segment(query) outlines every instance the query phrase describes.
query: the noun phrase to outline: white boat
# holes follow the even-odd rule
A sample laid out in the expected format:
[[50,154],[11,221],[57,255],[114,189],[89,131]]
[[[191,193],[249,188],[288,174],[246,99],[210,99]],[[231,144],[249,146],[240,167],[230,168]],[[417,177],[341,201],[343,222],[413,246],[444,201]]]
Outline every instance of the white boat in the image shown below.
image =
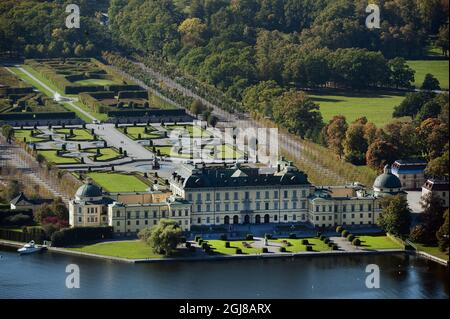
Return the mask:
[[30,242],[24,245],[23,247],[18,249],[17,252],[20,254],[29,254],[38,252],[42,251],[45,247],[45,246],[36,245],[34,241],[30,241]]

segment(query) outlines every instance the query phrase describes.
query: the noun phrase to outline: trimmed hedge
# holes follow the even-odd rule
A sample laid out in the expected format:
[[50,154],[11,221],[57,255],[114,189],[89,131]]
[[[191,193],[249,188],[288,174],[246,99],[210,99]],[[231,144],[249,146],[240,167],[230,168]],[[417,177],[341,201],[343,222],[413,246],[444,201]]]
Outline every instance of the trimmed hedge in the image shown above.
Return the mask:
[[12,241],[23,242],[28,242],[32,240],[39,244],[42,244],[43,240],[45,240],[45,234],[41,227],[26,227],[26,231],[21,232],[4,229],[0,228],[0,238],[3,239]]
[[75,119],[77,115],[73,112],[20,112],[18,113],[4,113],[0,114],[0,120],[41,120],[62,119]]
[[308,245],[307,247],[306,245],[306,251],[313,251],[313,250],[312,246]]
[[253,240],[253,238],[254,238],[252,234],[247,234],[246,236],[246,240]]
[[296,239],[297,237],[298,236],[294,233],[290,233],[289,235],[289,239]]
[[235,253],[236,254],[242,254],[242,250],[240,248],[236,248]]
[[62,247],[96,240],[109,239],[113,237],[113,227],[108,226],[106,227],[82,227],[68,228],[58,231],[53,234],[51,238],[52,242],[52,246],[58,247]]
[[341,235],[343,236],[341,237],[346,237],[350,234],[348,230],[344,230]]
[[[8,209],[3,209],[1,210],[0,211],[0,226],[17,226],[15,225],[10,223],[11,218],[18,215],[22,215],[30,217],[32,220],[33,216],[32,210],[26,210],[20,209],[16,210]],[[19,226],[23,226],[21,225],[16,225]]]
[[109,91],[111,91],[117,94],[121,91],[138,91],[143,89],[140,86],[136,85],[107,85],[105,88]]
[[261,251],[263,252],[261,253],[268,253],[269,252],[267,247],[263,247]]
[[136,91],[120,91],[118,94],[118,98],[119,100],[124,99],[147,99],[149,98],[149,94],[147,91],[143,90],[138,90]]
[[361,244],[361,243],[360,239],[356,238],[354,240],[353,238],[352,244],[355,246],[360,246]]
[[286,252],[286,248],[284,247],[280,247],[279,250],[279,252]]
[[355,239],[355,236],[352,234],[350,234],[347,236],[347,240],[351,242]]
[[302,245],[309,245],[309,241],[306,239],[304,239],[301,241]]
[[169,116],[167,117],[174,116],[186,116],[186,111],[183,109],[147,109],[145,110],[132,110],[110,111],[107,113],[109,117],[134,117],[155,116]]
[[230,248],[230,242],[225,242],[225,246],[226,248]]
[[336,232],[339,233],[340,233],[344,230],[342,226],[337,226],[336,228]]

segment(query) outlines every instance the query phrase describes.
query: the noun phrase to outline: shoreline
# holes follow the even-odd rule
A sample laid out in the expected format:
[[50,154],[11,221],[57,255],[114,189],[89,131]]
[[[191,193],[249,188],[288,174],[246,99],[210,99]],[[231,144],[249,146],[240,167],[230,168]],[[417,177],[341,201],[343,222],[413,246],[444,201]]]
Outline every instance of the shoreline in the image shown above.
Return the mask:
[[[367,250],[351,251],[334,251],[312,252],[286,253],[249,254],[245,255],[228,255],[195,257],[163,258],[141,259],[130,259],[118,257],[101,255],[70,250],[65,248],[48,247],[47,250],[51,252],[81,257],[126,263],[131,264],[156,263],[173,262],[185,262],[189,261],[194,262],[205,262],[231,260],[246,260],[286,258],[318,257],[341,256],[354,256],[369,255],[392,254],[397,254],[401,253],[412,254],[440,264],[447,267],[449,262],[421,251],[410,251],[402,249]],[[24,243],[4,240],[0,239],[0,245],[17,248],[18,247],[22,247]]]

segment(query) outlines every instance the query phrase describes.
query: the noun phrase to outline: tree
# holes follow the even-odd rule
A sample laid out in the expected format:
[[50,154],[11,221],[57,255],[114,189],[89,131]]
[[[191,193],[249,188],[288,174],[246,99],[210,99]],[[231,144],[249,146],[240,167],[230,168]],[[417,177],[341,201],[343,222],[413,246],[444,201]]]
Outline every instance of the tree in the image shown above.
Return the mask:
[[5,188],[4,188],[3,192],[3,196],[6,200],[10,201],[19,195],[23,187],[19,181],[15,180],[10,180]]
[[448,125],[444,123],[439,119],[429,118],[421,123],[417,129],[419,138],[419,141],[422,151],[427,159],[430,161],[438,157],[442,156],[445,151],[446,145],[448,145],[448,140],[449,130]]
[[190,110],[193,114],[198,115],[202,113],[206,108],[200,100],[194,100],[191,105],[190,108]]
[[397,88],[411,88],[414,80],[415,71],[409,67],[404,58],[397,57],[389,61],[388,65],[391,71],[391,83]]
[[348,130],[348,125],[345,117],[341,115],[338,115],[333,117],[333,118],[328,124],[325,128],[326,140],[328,146],[341,158],[344,154],[344,148],[343,143],[346,136],[347,128]]
[[151,246],[154,252],[159,254],[163,254],[169,256],[173,253],[179,243],[181,243],[182,237],[182,230],[176,221],[167,219],[161,219],[157,225],[153,227],[150,231],[144,231],[141,237],[146,239],[146,243]]
[[396,196],[384,198],[381,203],[383,210],[378,219],[377,223],[385,232],[390,233],[397,236],[402,236],[410,233],[411,218],[411,214],[406,197],[401,195],[396,195]]
[[438,241],[438,245],[441,251],[445,251],[448,250],[449,246],[449,209],[447,209],[444,214],[444,222],[436,234],[436,236]]
[[182,39],[185,46],[195,47],[204,44],[204,38],[207,27],[199,18],[188,18],[184,20],[178,28],[178,31],[183,35]]
[[14,136],[14,128],[12,126],[8,125],[3,125],[1,128],[2,135],[6,138],[7,142],[7,143],[11,143],[11,141]]
[[428,73],[426,75],[422,85],[420,88],[423,90],[428,91],[434,91],[441,90],[440,84],[438,79],[436,79],[433,75]]
[[436,44],[436,46],[440,47],[442,51],[445,56],[448,56],[449,50],[449,26],[448,24],[446,25],[441,27],[438,34],[438,37],[435,44]]
[[414,118],[421,109],[424,104],[434,97],[428,93],[420,92],[416,93],[408,93],[400,104],[394,108],[393,116],[398,118],[399,117],[409,116]]
[[44,204],[38,207],[34,212],[34,219],[36,223],[42,223],[44,219],[45,219],[48,217],[55,217],[55,215],[50,204],[44,203]]
[[348,161],[356,165],[361,165],[365,163],[366,157],[366,153],[368,148],[368,144],[365,135],[365,125],[357,122],[350,125],[346,133],[344,143],[344,152],[346,161]]
[[448,178],[449,176],[449,169],[448,171],[449,163],[449,156],[448,143],[447,145],[447,149],[442,156],[436,158],[428,162],[426,169],[426,174],[430,175],[434,177],[441,178],[445,177]]
[[444,215],[445,209],[443,205],[443,200],[437,196],[433,196],[431,192],[430,194],[422,198],[422,207],[424,211],[421,215],[423,230],[423,234],[420,239],[420,243],[430,245],[436,244],[437,240],[436,234],[444,222]]
[[381,139],[378,139],[368,147],[368,150],[366,154],[366,161],[369,166],[373,169],[379,171],[387,164],[391,164],[398,159],[398,148],[391,143]]
[[312,131],[321,131],[323,124],[322,117],[319,111],[319,106],[311,100],[309,96],[305,92],[301,91],[290,90],[277,99],[274,105],[274,118],[276,122],[281,124],[293,133],[299,134],[301,138],[305,138],[306,135]]

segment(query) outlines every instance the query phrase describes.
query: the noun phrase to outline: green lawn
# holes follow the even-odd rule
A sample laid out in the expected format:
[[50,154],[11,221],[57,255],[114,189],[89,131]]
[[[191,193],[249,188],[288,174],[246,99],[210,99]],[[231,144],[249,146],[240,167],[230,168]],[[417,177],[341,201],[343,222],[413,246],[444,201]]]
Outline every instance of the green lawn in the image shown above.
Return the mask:
[[449,60],[419,60],[417,61],[408,61],[409,66],[416,71],[415,78],[415,86],[420,87],[427,73],[433,74],[439,81],[442,89],[447,90],[449,89]]
[[211,247],[211,248],[215,253],[225,255],[234,255],[236,252],[236,248],[240,248],[241,249],[243,254],[256,254],[261,252],[261,250],[257,248],[248,248],[244,247],[243,243],[246,242],[251,245],[253,241],[230,241],[230,248],[226,248],[225,245],[226,241],[218,240],[208,240],[207,242]]
[[57,129],[54,131],[58,134],[67,134],[68,136],[67,140],[74,141],[93,141],[94,139],[93,135],[91,134],[89,130],[85,129],[72,129],[73,135],[74,136],[70,136],[70,131],[71,129],[67,128],[63,128],[65,129]]
[[449,259],[449,254],[448,249],[446,252],[442,252],[437,246],[428,246],[421,244],[414,244],[417,248],[417,250],[422,251],[434,256],[448,261]]
[[403,246],[386,236],[356,236],[357,239],[358,237],[361,241],[361,247],[367,249],[403,249]]
[[147,190],[150,186],[146,184],[134,175],[130,175],[118,173],[96,172],[92,172],[87,174],[87,176],[92,178],[94,181],[96,183],[104,189],[109,192],[143,192]]
[[149,99],[149,104],[153,107],[159,108],[162,109],[174,109],[178,108],[174,105],[162,99],[154,94],[151,94],[150,98]]
[[81,161],[77,158],[71,157],[58,156],[56,152],[58,151],[56,150],[38,150],[37,152],[45,157],[48,162],[55,164],[75,164],[80,162]]
[[[140,139],[144,140],[145,139],[158,139],[163,137],[160,134],[151,132],[157,131],[152,127],[147,127],[148,130],[146,134],[145,131],[145,127],[141,126],[129,126],[131,127],[127,127],[127,134],[125,134],[134,140],[138,140],[139,138],[139,134],[142,134],[141,135]],[[124,128],[122,127],[118,129],[123,133],[124,133]]]
[[[96,158],[97,161],[109,161],[120,158],[122,156],[116,149],[112,148],[103,148],[99,149],[101,155]],[[94,160],[94,155],[97,151],[97,149],[86,149],[86,151],[94,153],[93,154],[93,155],[88,157],[93,160]]]
[[405,95],[403,93],[399,94],[377,92],[367,93],[344,92],[340,93],[335,91],[331,94],[317,93],[317,92],[310,95],[314,101],[320,105],[320,112],[321,112],[325,122],[327,122],[332,119],[334,115],[344,115],[349,123],[363,116],[367,118],[369,122],[372,122],[378,126],[383,126],[389,123],[392,119],[392,114],[395,106],[399,105],[403,100]]
[[311,238],[295,239],[279,238],[281,239],[271,240],[268,242],[275,242],[280,243],[284,241],[285,240],[291,244],[293,246],[285,246],[287,252],[297,253],[298,252],[305,252],[306,250],[306,246],[301,243],[303,239],[307,239],[309,243],[310,246],[312,246],[314,252],[326,251],[330,251],[331,249],[330,247],[318,238]]
[[139,259],[158,258],[162,258],[163,256],[153,252],[152,248],[139,240],[134,241],[125,241],[93,244],[89,245],[80,245],[72,247],[66,249],[75,251],[115,257],[130,259]]
[[[226,144],[224,145],[220,145],[222,146],[216,148],[216,152],[217,152],[213,157],[217,159],[220,159],[225,158],[223,159],[243,158],[244,154],[231,145]],[[213,149],[214,145],[209,145],[204,148],[208,150],[209,150],[208,155],[210,155],[209,152]]]
[[[180,158],[190,158],[190,154],[186,153],[183,153],[179,154],[174,151],[177,154],[172,154],[172,152],[174,149],[174,147],[172,146],[155,146],[156,152],[160,151],[161,156],[173,157]],[[153,152],[153,147],[147,147],[147,149]]]
[[188,133],[190,137],[208,137],[212,134],[199,126],[195,126],[195,129],[193,125],[168,125],[164,127],[171,131],[178,131],[176,132],[180,134],[178,135],[186,135],[186,131]]
[[[31,133],[33,130],[15,130],[14,132],[14,136],[17,141],[23,141],[25,137],[27,142],[28,143],[41,142],[47,140],[46,138],[40,137],[33,137],[32,138]],[[43,133],[42,132],[38,130],[34,130],[35,133],[39,134]]]
[[113,85],[117,84],[116,82],[108,79],[84,79],[86,80],[82,80],[74,82],[73,84],[79,86],[102,86]]

